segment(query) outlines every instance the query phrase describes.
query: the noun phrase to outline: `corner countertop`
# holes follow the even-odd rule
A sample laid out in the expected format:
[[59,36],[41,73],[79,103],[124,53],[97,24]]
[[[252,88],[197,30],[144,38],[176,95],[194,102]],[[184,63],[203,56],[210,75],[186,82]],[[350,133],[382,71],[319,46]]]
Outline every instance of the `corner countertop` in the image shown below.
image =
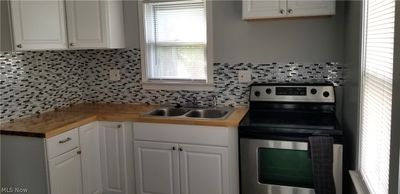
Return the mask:
[[207,119],[185,118],[166,118],[142,115],[157,107],[156,105],[134,104],[78,104],[64,109],[44,113],[39,115],[15,120],[15,121],[0,124],[0,134],[27,136],[45,138],[49,138],[70,130],[76,128],[94,121],[128,121],[152,123],[182,124],[191,125],[221,126],[228,127],[237,127],[249,109],[243,107],[235,109],[229,117],[225,119]]

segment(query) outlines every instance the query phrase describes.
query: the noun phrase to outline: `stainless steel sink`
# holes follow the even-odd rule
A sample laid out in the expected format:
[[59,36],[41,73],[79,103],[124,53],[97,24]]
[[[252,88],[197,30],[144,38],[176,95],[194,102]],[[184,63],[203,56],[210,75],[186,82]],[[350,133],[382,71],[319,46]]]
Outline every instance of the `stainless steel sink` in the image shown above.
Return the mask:
[[154,116],[171,117],[181,116],[190,111],[189,109],[177,108],[170,108],[166,107],[168,108],[158,108],[146,114],[147,115]]
[[219,118],[217,119],[224,118],[228,115],[229,111],[228,110],[216,109],[202,109],[198,110],[193,110],[186,114],[185,116],[193,118]]
[[167,117],[178,118],[186,118],[205,119],[224,119],[228,117],[233,111],[233,109],[231,108],[226,108],[202,109],[198,109],[178,108],[166,107],[164,108],[158,108],[150,112],[145,114],[147,116],[153,116],[164,117],[169,118]]

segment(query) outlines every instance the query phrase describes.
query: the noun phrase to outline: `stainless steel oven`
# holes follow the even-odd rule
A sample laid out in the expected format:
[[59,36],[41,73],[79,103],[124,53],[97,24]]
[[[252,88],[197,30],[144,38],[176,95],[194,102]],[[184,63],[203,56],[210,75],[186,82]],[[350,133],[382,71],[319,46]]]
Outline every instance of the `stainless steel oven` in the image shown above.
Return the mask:
[[[241,179],[242,194],[314,194],[311,162],[308,151],[308,142],[269,140],[241,138],[240,141]],[[337,194],[342,194],[342,162],[343,146],[340,144],[334,144],[333,151],[333,171]]]
[[[315,188],[331,189],[328,191],[332,193],[334,188],[337,194],[342,194],[342,178],[343,132],[336,119],[334,86],[330,84],[252,84],[250,88],[250,106],[249,111],[239,125],[240,168],[241,194],[315,194]],[[332,156],[324,154],[324,160],[317,160],[311,156],[309,139],[322,136],[332,141],[323,145],[312,145],[314,149],[332,152]],[[319,174],[320,164],[327,167],[323,168],[323,174]],[[328,186],[322,185],[326,183],[330,184]]]

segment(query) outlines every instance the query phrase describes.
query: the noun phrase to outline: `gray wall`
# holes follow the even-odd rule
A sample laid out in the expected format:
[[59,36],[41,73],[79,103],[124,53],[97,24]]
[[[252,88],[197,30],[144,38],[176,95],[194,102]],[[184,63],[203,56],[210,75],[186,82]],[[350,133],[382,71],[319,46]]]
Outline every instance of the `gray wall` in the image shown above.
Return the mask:
[[344,73],[345,83],[343,89],[343,125],[345,133],[344,166],[345,171],[344,174],[344,193],[354,193],[348,171],[350,169],[355,169],[357,160],[358,123],[359,107],[359,97],[361,69],[361,23],[361,1],[354,1],[350,0],[346,2],[344,15],[345,19],[345,38],[344,61]]
[[[214,62],[222,62],[233,63],[244,62],[259,63],[275,61],[278,62],[287,62],[291,61],[300,62],[322,62],[335,61],[342,62],[343,58],[343,44],[344,2],[338,0],[336,15],[331,17],[295,18],[297,19],[273,19],[267,20],[245,21],[241,19],[242,13],[242,0],[236,0],[230,1],[225,0],[221,1],[213,1],[213,16]],[[125,18],[128,46],[132,48],[139,48],[137,5],[136,1],[130,0],[125,2]]]
[[[12,188],[14,191],[16,188],[27,189],[29,194],[47,194],[48,192],[47,171],[45,155],[45,149],[44,140],[41,138],[6,135],[0,135],[1,155],[1,180],[0,184],[1,188]],[[20,192],[11,192],[11,194],[22,193]]]
[[11,33],[9,13],[8,6],[8,1],[0,0],[0,51],[5,50],[11,50],[12,46],[11,45]]
[[125,0],[124,3],[124,10],[125,28],[126,44],[127,48],[140,48],[139,29],[138,8],[138,4],[137,0]]
[[399,160],[400,138],[400,79],[400,1],[396,1],[396,15],[395,44],[394,53],[393,86],[392,109],[392,120],[391,143],[391,150],[390,167],[389,194],[400,194],[399,183]]
[[330,17],[306,18],[245,21],[241,20],[242,12],[242,0],[234,1],[214,1],[213,5],[214,45],[214,58],[216,62],[222,61],[227,62],[249,61],[255,63],[269,61],[280,61],[284,62],[288,61],[307,62],[342,61],[343,37],[343,7],[341,2],[337,2],[337,15]]

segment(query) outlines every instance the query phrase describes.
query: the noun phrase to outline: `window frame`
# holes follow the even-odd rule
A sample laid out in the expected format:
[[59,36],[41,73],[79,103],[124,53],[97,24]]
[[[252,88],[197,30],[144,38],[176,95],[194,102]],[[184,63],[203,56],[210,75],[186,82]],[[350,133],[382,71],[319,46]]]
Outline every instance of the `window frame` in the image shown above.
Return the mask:
[[208,0],[204,0],[206,15],[206,35],[207,39],[206,46],[206,82],[201,81],[175,80],[150,80],[148,76],[149,74],[149,69],[148,58],[150,54],[148,53],[149,48],[146,42],[147,38],[146,30],[145,15],[146,3],[165,2],[180,2],[191,1],[189,0],[138,0],[139,21],[141,60],[142,86],[144,89],[157,90],[179,90],[202,91],[211,91],[214,89],[213,70],[213,45],[212,12],[212,2]]
[[[363,131],[362,126],[363,128],[363,107],[365,87],[366,74],[366,70],[367,36],[368,31],[367,24],[367,2],[362,0],[361,5],[361,30],[360,37],[361,35],[360,60],[361,67],[360,70],[360,80],[359,84],[360,84],[358,100],[359,99],[357,128],[358,128],[357,138],[356,161],[356,170],[354,171],[350,170],[349,172],[357,193],[368,194],[372,194],[371,189],[368,185],[361,172],[361,166],[362,150],[361,139]],[[389,178],[388,182],[389,192],[390,188],[390,176],[391,178],[390,166],[391,158],[389,161],[389,174],[388,178]],[[395,21],[395,32],[396,34],[396,25],[397,21]],[[395,61],[393,61],[393,69],[395,65]],[[392,109],[393,107],[393,97],[392,99]],[[393,127],[390,132],[393,133]],[[396,7],[394,12],[397,12]],[[389,148],[392,149],[392,144]],[[392,151],[389,151],[390,156]],[[393,94],[393,88],[392,89],[392,96]],[[395,75],[393,71],[393,76]],[[392,78],[393,82],[395,80]],[[390,137],[392,138],[392,133]],[[390,144],[392,143],[392,139],[391,141]],[[394,51],[395,53],[395,46]],[[393,114],[392,117],[393,120]]]

